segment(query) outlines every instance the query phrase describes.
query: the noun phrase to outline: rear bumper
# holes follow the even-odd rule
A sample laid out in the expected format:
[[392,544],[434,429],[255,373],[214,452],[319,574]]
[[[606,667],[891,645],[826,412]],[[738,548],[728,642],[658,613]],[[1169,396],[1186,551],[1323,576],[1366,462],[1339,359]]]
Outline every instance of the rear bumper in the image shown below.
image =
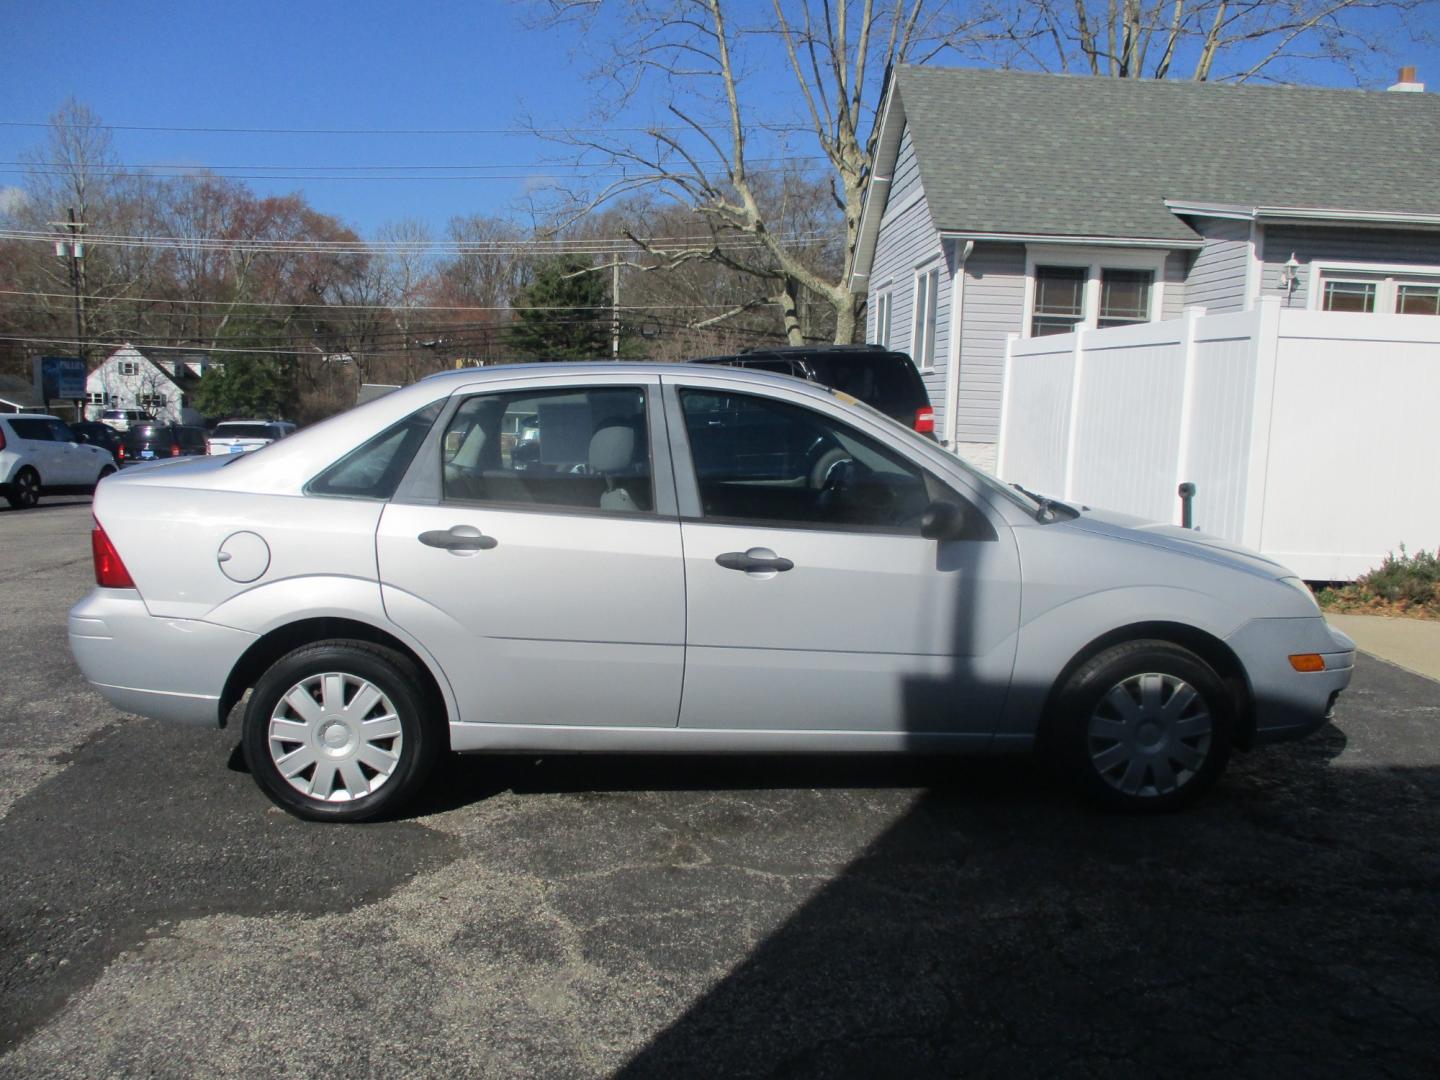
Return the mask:
[[231,670],[257,635],[196,620],[151,617],[136,590],[97,588],[70,610],[68,623],[70,649],[83,674],[107,701],[123,711],[164,720],[210,726],[219,726],[218,703]]
[[[1307,618],[1253,620],[1229,640],[1249,675],[1254,713],[1254,743],[1258,745],[1301,738],[1320,728],[1331,716],[1338,695],[1349,686],[1354,670],[1355,644],[1348,636],[1328,626],[1320,615]],[[1324,658],[1324,670],[1298,673],[1290,664],[1290,655],[1318,653]]]

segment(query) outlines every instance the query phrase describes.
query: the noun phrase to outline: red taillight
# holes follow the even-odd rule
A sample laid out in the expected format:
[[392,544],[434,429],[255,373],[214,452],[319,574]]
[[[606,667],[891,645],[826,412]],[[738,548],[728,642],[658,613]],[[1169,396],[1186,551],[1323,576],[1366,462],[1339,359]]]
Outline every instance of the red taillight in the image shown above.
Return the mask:
[[935,429],[934,414],[933,408],[929,406],[916,409],[914,421],[914,430],[919,433],[926,434],[933,434]]
[[181,452],[181,448],[177,441],[177,443],[172,443],[169,456],[173,457],[180,456]]
[[96,584],[102,587],[117,588],[134,588],[134,582],[115,548],[97,519],[92,519],[94,523],[92,534],[92,552],[94,565]]
[[6,446],[6,440],[3,428],[0,428],[0,450],[4,450]]
[[118,455],[117,460],[123,461],[126,456],[125,448],[122,442],[118,448]]

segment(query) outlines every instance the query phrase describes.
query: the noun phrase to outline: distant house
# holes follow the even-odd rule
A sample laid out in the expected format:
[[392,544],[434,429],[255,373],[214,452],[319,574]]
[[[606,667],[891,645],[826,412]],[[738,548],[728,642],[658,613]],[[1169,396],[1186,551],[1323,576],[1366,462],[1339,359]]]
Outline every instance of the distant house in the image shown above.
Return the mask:
[[1179,318],[1191,306],[1212,314],[1254,311],[1262,297],[1275,297],[1284,309],[1440,316],[1440,102],[1406,69],[1391,92],[1129,80],[974,70],[901,67],[891,81],[878,120],[878,148],[863,213],[851,290],[868,296],[868,339],[910,352],[927,380],[942,437],[962,453],[990,466],[999,434],[1007,340],[1091,329],[1086,346],[1101,349],[1104,329]]
[[87,377],[87,418],[97,418],[106,409],[143,409],[164,422],[184,422],[198,420],[198,413],[187,406],[187,396],[192,393],[211,362],[206,354],[167,353],[164,357],[153,359],[127,343],[116,350]]

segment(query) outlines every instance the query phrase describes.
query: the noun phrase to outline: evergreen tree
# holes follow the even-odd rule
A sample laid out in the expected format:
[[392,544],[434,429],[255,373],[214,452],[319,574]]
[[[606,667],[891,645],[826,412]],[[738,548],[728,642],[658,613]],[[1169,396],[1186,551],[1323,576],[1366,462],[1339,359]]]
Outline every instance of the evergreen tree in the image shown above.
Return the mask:
[[607,277],[588,260],[572,256],[548,260],[537,267],[532,282],[519,293],[514,305],[515,320],[507,332],[507,343],[512,350],[524,357],[536,359],[603,359],[610,355],[610,300]]

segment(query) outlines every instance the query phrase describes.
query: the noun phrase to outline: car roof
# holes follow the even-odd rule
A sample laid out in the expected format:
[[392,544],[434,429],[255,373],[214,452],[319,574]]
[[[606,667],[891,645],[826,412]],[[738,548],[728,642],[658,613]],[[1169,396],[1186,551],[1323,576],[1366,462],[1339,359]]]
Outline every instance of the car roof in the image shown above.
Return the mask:
[[49,414],[44,414],[25,412],[20,413],[6,413],[0,414],[0,418],[9,420],[18,419],[40,419],[59,420],[59,417]]

